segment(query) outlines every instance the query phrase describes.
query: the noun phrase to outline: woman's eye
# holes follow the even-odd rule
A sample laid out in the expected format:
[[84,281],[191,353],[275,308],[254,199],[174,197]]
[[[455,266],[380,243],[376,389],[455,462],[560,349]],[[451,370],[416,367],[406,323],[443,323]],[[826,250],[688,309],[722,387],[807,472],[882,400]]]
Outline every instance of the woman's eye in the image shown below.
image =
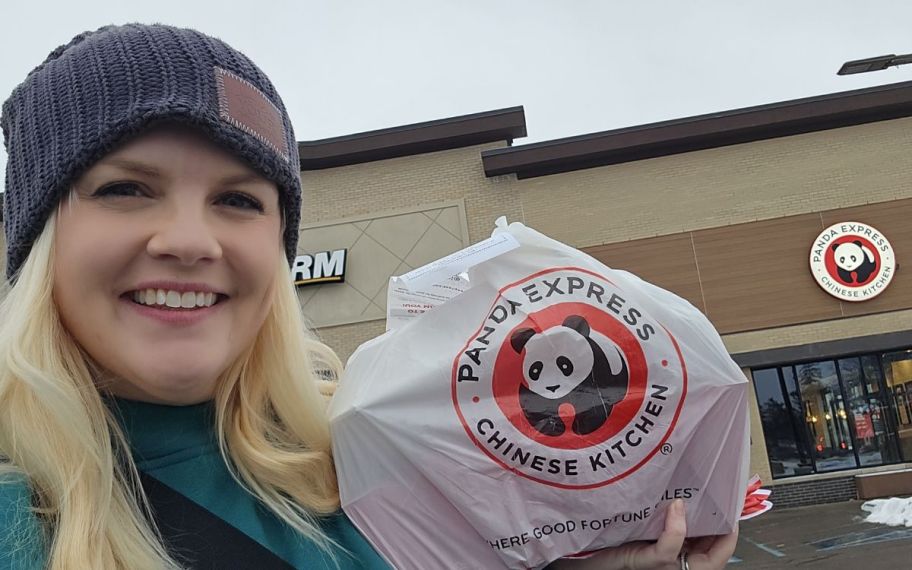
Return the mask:
[[93,197],[142,197],[146,195],[142,187],[136,183],[128,182],[115,182],[101,187],[92,194]]
[[264,210],[262,203],[254,197],[243,193],[235,192],[230,192],[219,197],[218,202],[220,204],[234,208],[249,209],[261,212],[265,211]]

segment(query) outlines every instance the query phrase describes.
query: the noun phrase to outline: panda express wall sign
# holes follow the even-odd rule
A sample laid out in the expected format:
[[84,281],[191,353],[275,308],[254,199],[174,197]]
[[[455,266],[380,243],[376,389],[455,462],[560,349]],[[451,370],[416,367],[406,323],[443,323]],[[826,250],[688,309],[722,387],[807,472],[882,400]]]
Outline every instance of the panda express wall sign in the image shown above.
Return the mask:
[[810,265],[811,271],[818,285],[831,295],[839,299],[852,302],[857,302],[869,300],[881,294],[891,282],[896,269],[894,251],[886,237],[875,228],[861,222],[841,222],[826,228],[814,241],[810,254]]

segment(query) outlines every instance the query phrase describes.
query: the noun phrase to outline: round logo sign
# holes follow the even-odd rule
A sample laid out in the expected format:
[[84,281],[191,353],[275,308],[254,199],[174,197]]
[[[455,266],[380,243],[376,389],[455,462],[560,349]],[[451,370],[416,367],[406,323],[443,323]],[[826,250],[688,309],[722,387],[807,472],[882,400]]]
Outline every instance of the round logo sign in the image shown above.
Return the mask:
[[828,227],[816,238],[810,252],[810,265],[811,271],[818,285],[831,295],[842,300],[854,302],[866,301],[879,295],[886,289],[893,277],[896,267],[893,249],[886,237],[873,227],[859,222],[841,222]]
[[687,371],[678,343],[671,333],[609,279],[582,268],[558,268],[541,271],[504,287],[476,330],[453,361],[452,394],[456,411],[470,439],[500,467],[541,483],[561,488],[582,489],[606,485],[630,475],[659,453],[671,453],[667,442],[682,408],[687,390]]

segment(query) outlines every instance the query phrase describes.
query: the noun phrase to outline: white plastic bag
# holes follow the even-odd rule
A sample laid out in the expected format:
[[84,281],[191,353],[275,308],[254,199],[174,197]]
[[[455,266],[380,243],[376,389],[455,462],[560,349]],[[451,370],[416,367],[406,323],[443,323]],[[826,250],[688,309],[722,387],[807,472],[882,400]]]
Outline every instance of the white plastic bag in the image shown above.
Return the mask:
[[516,223],[494,230],[511,234],[520,246],[468,270],[469,289],[358,348],[349,363],[329,410],[343,509],[380,552],[400,569],[454,568],[459,569],[540,568],[559,557],[659,536],[666,507],[675,497],[686,500],[689,537],[730,533],[741,512],[748,475],[747,381],[707,319],[689,303],[624,271],[612,270],[587,255]]

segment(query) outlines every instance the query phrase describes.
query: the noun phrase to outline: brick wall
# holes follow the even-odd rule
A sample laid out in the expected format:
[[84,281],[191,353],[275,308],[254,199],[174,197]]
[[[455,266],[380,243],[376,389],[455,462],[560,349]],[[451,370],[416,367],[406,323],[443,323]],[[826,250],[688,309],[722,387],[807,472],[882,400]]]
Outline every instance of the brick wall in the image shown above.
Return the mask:
[[884,333],[909,330],[912,319],[912,309],[878,314],[844,318],[835,320],[802,324],[778,328],[723,335],[723,341],[731,354],[821,342],[865,336]]
[[770,501],[774,503],[774,508],[784,508],[845,501],[857,499],[857,493],[854,476],[847,476],[822,480],[793,483],[785,483],[767,487],[771,490]]
[[[480,156],[482,150],[503,147],[505,143],[495,143],[302,173],[304,192],[303,223],[321,222],[464,198],[470,243],[489,236],[494,219],[503,214],[578,248],[766,219],[912,197],[912,160],[912,117],[724,147],[523,180],[510,176],[486,178]],[[912,310],[736,334],[723,338],[730,351],[741,352],[906,329]],[[326,328],[320,334],[345,358],[362,342],[384,331],[381,322]]]
[[[519,190],[511,186],[514,177],[486,178],[480,156],[483,150],[503,147],[506,143],[501,142],[391,159],[330,169],[302,172],[304,199],[301,223],[321,222],[370,215],[374,213],[399,209],[416,209],[424,205],[464,199],[470,244],[490,236],[497,216],[506,215],[510,221],[523,221]],[[335,350],[343,360],[347,359],[358,345],[382,333],[385,329],[385,321],[379,320],[364,323],[321,328],[318,332],[325,342]]]
[[385,320],[375,320],[375,321],[320,328],[316,332],[320,339],[334,350],[342,360],[343,365],[358,346],[369,340],[382,334],[385,330]]
[[302,223],[311,223],[370,215],[381,211],[416,209],[422,205],[464,199],[470,241],[475,242],[490,236],[495,219],[501,215],[506,215],[510,221],[523,220],[519,189],[512,185],[513,177],[486,178],[480,154],[484,150],[503,147],[506,143],[501,142],[397,158],[336,168],[302,172],[303,198]]
[[750,463],[750,473],[759,475],[760,479],[765,482],[773,481],[766,443],[763,433],[762,420],[760,413],[753,379],[749,367],[742,370],[748,380],[748,410],[751,436],[749,449]]
[[518,181],[510,185],[520,189],[525,217],[531,227],[578,248],[826,210],[912,197],[912,160],[912,117],[723,147]]
[[[302,173],[305,195],[303,222],[319,222],[456,199],[464,199],[471,243],[489,236],[494,218],[503,214],[578,248],[781,217],[889,201],[912,197],[912,160],[912,117],[762,141],[523,180],[510,176],[485,178],[479,153],[485,149],[503,147],[503,142]],[[907,329],[912,319],[912,309],[725,335],[722,340],[733,353],[804,344]],[[809,483],[784,483],[775,486],[774,501],[781,507],[851,499],[856,495],[851,476]],[[321,329],[321,337],[345,360],[358,345],[384,332],[383,320]],[[772,480],[753,386],[750,387],[751,468],[766,481]]]

